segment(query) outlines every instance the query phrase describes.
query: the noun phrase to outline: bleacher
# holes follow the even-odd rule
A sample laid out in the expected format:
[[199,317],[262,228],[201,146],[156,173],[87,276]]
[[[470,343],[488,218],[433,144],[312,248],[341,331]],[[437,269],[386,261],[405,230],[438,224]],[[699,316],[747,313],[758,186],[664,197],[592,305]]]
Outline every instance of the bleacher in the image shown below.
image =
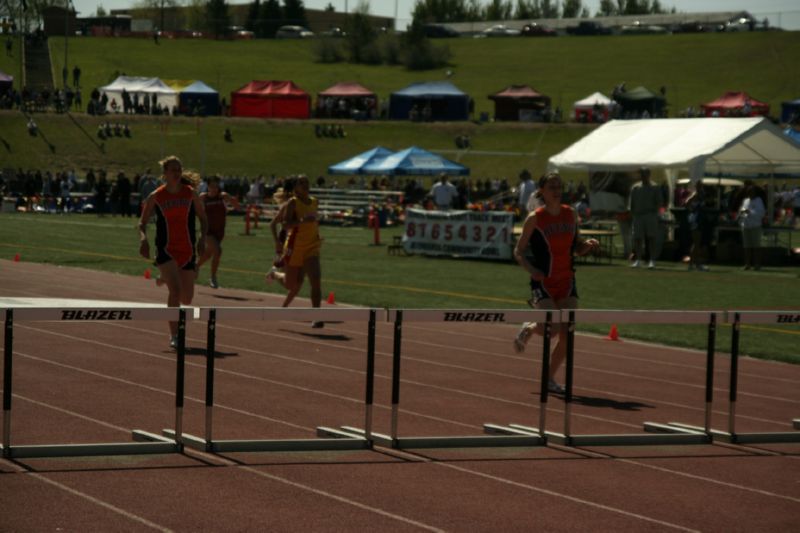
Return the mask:
[[[364,190],[329,188],[310,188],[310,194],[318,199],[320,223],[343,225],[366,225],[371,205],[384,206],[388,204],[395,205],[402,203],[404,193],[400,191]],[[271,220],[277,212],[279,206],[272,202],[268,202],[259,205],[259,218],[263,220]]]

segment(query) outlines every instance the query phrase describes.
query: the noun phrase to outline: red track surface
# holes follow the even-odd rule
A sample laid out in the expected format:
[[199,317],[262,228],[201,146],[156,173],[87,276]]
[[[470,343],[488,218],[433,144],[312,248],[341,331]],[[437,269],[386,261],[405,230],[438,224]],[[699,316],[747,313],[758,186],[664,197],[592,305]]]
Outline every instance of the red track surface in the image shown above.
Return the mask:
[[[621,447],[583,450],[555,447],[391,451],[295,452],[212,455],[193,451],[173,455],[0,460],[0,531],[150,530],[199,531],[253,530],[378,531],[433,530],[458,531],[796,531],[800,516],[800,444],[748,447],[721,445]],[[147,322],[77,324],[21,322],[15,326],[13,444],[129,441],[132,428],[158,433],[174,424],[175,356],[167,347],[166,325]],[[329,324],[321,331],[297,322],[220,322],[217,332],[215,439],[313,438],[317,426],[363,425],[366,324]],[[540,347],[534,340],[522,357],[509,350],[515,330],[507,325],[404,324],[399,436],[480,435],[485,422],[537,425]],[[572,433],[639,433],[645,421],[703,424],[705,354],[629,342],[615,343],[580,335],[576,341],[576,367]],[[34,264],[0,261],[1,296],[94,299],[164,303],[166,291],[143,279]],[[742,359],[737,431],[791,431],[791,419],[800,416],[800,366]],[[205,324],[198,321],[188,324],[184,432],[204,435]],[[391,324],[377,325],[374,431],[390,434]],[[196,306],[276,306],[280,299],[270,294],[198,287]],[[714,428],[727,428],[727,356],[716,357]],[[548,430],[562,431],[563,401],[552,397],[548,407]]]

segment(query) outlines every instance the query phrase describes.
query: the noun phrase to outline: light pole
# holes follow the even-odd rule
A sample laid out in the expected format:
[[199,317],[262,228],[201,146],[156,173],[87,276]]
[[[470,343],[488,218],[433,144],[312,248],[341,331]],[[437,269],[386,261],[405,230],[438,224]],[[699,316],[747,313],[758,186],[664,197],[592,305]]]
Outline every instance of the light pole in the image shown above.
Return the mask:
[[63,90],[66,90],[68,79],[68,44],[69,22],[69,7],[72,0],[65,0],[65,31],[64,36],[65,40],[64,47],[64,65],[62,71]]

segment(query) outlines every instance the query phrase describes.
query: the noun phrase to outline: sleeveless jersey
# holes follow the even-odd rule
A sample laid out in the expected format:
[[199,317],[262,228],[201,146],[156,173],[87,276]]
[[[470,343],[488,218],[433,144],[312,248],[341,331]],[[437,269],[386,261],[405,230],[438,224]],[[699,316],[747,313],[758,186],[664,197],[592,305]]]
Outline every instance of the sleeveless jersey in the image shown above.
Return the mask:
[[227,208],[221,194],[215,197],[205,194],[201,196],[203,200],[208,223],[208,234],[218,238],[224,236],[226,222]]
[[165,185],[160,186],[155,192],[155,212],[157,217],[156,226],[156,232],[157,264],[163,264],[171,259],[175,260],[179,267],[183,267],[194,259],[195,249],[195,212],[193,200],[194,192],[191,186],[184,184],[178,193],[174,194],[168,192]]
[[566,280],[574,277],[573,255],[577,232],[577,227],[572,209],[566,205],[561,205],[560,212],[556,215],[549,214],[544,207],[540,207],[535,210],[536,222],[536,228],[530,240],[530,254],[532,258],[531,262],[535,268],[544,273],[547,278],[555,280]]
[[[301,222],[297,228],[297,233],[294,246],[296,248],[313,245],[320,240],[318,230],[319,223],[317,219],[313,221]],[[295,198],[295,214],[297,221],[302,220],[306,215],[311,214],[317,215],[318,207],[318,201],[316,197],[309,197],[311,203],[307,204],[303,203],[299,198]]]

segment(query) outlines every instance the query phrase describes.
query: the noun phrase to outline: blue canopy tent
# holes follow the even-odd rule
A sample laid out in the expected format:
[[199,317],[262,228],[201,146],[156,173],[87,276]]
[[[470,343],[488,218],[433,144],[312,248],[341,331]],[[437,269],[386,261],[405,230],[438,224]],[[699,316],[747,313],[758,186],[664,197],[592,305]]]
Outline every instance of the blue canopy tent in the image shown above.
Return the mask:
[[781,123],[789,123],[793,118],[796,120],[800,120],[800,98],[790,101],[782,102],[781,106],[782,108],[780,120]]
[[328,173],[336,175],[346,175],[363,173],[364,167],[369,164],[376,164],[394,153],[385,148],[379,146],[357,155],[351,158],[328,167]]
[[373,163],[363,166],[363,173],[372,174],[401,175],[437,175],[443,173],[450,175],[469,175],[469,168],[420,148],[414,146],[395,153]]
[[180,114],[191,115],[198,115],[203,116],[220,114],[219,93],[215,90],[203,82],[198,80],[162,80],[168,85],[179,93],[179,99],[178,106]]
[[800,144],[800,131],[798,130],[793,129],[792,127],[789,127],[784,130],[784,134],[799,144]]
[[[469,96],[449,82],[424,82],[412,84],[401,90],[391,94],[390,99],[389,118],[400,120],[408,120],[413,118],[417,120],[446,121],[452,121],[469,120]],[[425,109],[429,109],[429,114]]]

